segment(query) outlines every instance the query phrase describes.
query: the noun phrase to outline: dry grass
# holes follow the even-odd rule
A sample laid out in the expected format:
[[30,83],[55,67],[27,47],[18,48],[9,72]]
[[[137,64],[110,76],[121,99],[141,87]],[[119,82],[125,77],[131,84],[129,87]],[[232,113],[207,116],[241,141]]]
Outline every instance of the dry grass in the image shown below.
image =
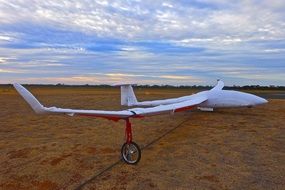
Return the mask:
[[[218,110],[212,113],[207,113],[198,111],[182,113],[172,116],[167,115],[133,120],[135,140],[142,148],[178,125],[180,126],[143,150],[141,162],[135,166],[130,166],[120,162],[99,176],[94,177],[99,173],[120,159],[120,147],[124,140],[124,122],[121,121],[117,123],[102,119],[56,116],[42,116],[34,115],[32,111],[13,89],[4,88],[0,90],[0,175],[0,189],[76,189],[83,183],[82,189],[285,189],[285,167],[285,100],[270,100],[269,104],[252,109],[238,109]],[[53,105],[65,107],[93,109],[119,109],[119,89],[79,88],[42,88],[36,87],[31,89],[45,105]],[[139,99],[165,98],[189,94],[187,90],[174,90],[137,89]]]

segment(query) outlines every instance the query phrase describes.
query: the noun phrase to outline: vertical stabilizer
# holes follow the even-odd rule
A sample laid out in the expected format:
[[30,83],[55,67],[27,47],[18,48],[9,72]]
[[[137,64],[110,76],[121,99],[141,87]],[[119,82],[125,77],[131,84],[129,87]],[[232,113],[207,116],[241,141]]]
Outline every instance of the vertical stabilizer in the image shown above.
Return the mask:
[[121,105],[127,106],[131,106],[136,105],[137,101],[137,99],[133,90],[132,85],[133,84],[121,84],[123,85],[119,85],[121,89]]
[[222,90],[224,86],[224,82],[220,80],[217,80],[217,82],[216,86],[211,89],[210,91],[211,91],[214,92],[212,91]]

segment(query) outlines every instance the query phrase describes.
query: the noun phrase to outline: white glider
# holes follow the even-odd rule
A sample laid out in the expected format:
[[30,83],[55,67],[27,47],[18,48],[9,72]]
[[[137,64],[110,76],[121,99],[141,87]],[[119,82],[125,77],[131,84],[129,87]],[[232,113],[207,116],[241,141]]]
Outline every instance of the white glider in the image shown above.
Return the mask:
[[141,152],[139,146],[132,141],[132,128],[129,118],[138,118],[167,113],[173,113],[192,109],[197,106],[199,109],[207,111],[212,110],[215,108],[228,107],[250,107],[262,104],[267,103],[267,100],[251,94],[235,91],[223,90],[224,84],[222,81],[218,81],[218,83],[215,87],[208,91],[204,91],[193,95],[161,100],[148,101],[138,102],[131,84],[125,84],[121,85],[121,104],[129,106],[153,106],[155,107],[141,108],[133,108],[120,111],[89,110],[72,109],[68,109],[53,107],[45,107],[25,88],[19,84],[12,84],[18,92],[32,108],[37,114],[60,114],[72,116],[76,115],[81,116],[88,116],[99,117],[117,121],[121,119],[126,120],[126,126],[125,130],[126,136],[126,141],[123,145],[121,151],[122,160],[129,164],[134,164],[138,163],[141,157]]
[[175,98],[160,100],[147,101],[139,102],[136,97],[131,84],[123,84],[117,86],[121,86],[121,105],[128,106],[151,106],[166,105],[178,103],[196,99],[200,97],[206,97],[207,101],[200,104],[199,107],[204,108],[220,108],[243,107],[250,107],[261,104],[267,103],[267,100],[252,94],[237,91],[229,90],[222,90],[225,84],[221,81],[219,79],[217,85],[209,91],[203,91],[192,95]]

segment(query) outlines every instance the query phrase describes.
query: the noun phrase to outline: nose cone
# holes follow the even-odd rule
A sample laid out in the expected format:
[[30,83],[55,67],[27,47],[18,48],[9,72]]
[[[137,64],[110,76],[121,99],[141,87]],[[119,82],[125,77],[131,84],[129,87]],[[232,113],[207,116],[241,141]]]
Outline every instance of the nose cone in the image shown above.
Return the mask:
[[257,96],[256,96],[254,101],[254,105],[261,105],[269,102],[265,99]]

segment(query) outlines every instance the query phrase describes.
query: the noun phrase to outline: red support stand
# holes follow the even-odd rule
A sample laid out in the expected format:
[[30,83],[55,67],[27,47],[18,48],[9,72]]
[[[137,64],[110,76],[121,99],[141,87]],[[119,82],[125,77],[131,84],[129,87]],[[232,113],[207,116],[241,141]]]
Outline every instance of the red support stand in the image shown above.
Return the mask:
[[126,142],[122,145],[121,152],[122,159],[128,164],[136,164],[140,161],[141,157],[141,152],[140,148],[136,143],[132,141],[132,126],[130,121],[129,118],[127,118],[125,119],[126,123],[125,132],[125,136]]
[[129,144],[132,142],[132,130],[131,121],[130,123],[129,118],[127,118],[126,121],[125,135],[126,137],[126,143]]

